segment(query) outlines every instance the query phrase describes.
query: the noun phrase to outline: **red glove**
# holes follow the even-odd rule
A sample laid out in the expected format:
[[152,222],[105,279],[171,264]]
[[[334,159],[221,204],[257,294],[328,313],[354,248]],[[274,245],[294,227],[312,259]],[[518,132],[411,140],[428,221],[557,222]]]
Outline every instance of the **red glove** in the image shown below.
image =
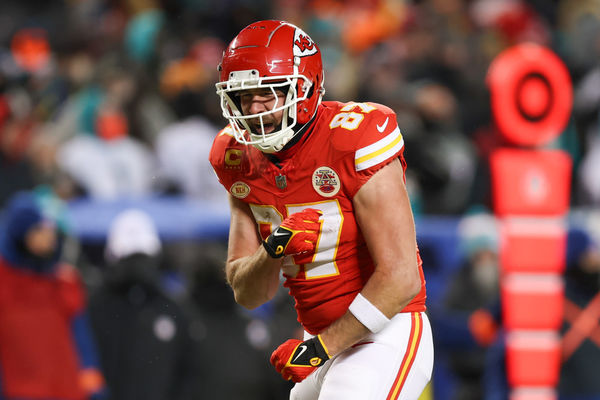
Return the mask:
[[263,241],[263,245],[270,256],[274,258],[279,258],[285,255],[293,255],[303,253],[314,252],[320,228],[319,218],[323,213],[319,210],[308,208],[304,210],[293,214],[285,219],[278,228],[273,231],[267,239]]
[[303,342],[299,340],[293,339],[288,340],[277,348],[272,354],[270,362],[283,377],[283,378],[297,383],[302,381],[310,374],[319,367],[325,363],[330,357],[319,335]]

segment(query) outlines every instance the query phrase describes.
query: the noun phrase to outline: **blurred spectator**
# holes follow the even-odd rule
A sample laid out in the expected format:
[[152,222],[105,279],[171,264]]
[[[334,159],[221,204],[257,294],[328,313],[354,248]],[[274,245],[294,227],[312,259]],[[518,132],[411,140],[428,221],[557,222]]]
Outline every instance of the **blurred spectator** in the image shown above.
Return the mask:
[[[0,207],[17,191],[30,189],[34,182],[32,167],[26,157],[26,151],[29,144],[31,129],[31,122],[27,116],[30,107],[29,98],[25,91],[6,91],[5,87],[0,87]],[[0,72],[0,86],[6,85]]]
[[182,121],[174,123],[163,130],[158,136],[155,146],[160,168],[159,175],[167,191],[178,193],[190,198],[218,203],[226,202],[226,194],[221,190],[217,190],[218,180],[208,161],[208,155],[214,138],[218,132],[217,128],[202,116],[191,116]]
[[270,302],[250,312],[237,305],[225,280],[222,262],[217,263],[203,262],[197,270],[193,285],[192,298],[203,323],[203,343],[201,356],[203,360],[215,360],[200,378],[203,383],[202,390],[202,398],[214,399],[279,400],[288,398],[292,383],[281,379],[279,374],[266,362],[270,356],[273,346],[285,338],[301,336],[295,313],[289,313],[290,299],[284,289]]
[[214,139],[220,129],[215,123],[215,119],[221,122],[221,112],[215,113],[212,109],[214,92],[213,85],[217,78],[217,70],[215,66],[219,61],[225,45],[214,38],[206,38],[196,42],[185,58],[171,62],[162,74],[160,81],[162,94],[169,102],[177,120],[160,131],[155,139],[154,146],[159,165],[158,185],[164,191],[178,193],[190,198],[209,202],[222,203],[227,201],[227,195],[221,189],[216,176],[208,160],[208,155]]
[[43,216],[33,197],[27,193],[20,193],[13,197],[5,211],[0,229],[0,397],[4,399],[35,399],[82,400],[101,393],[105,381],[97,368],[95,344],[91,337],[85,314],[85,290],[76,269],[72,266],[61,262],[62,239],[53,222]]
[[468,43],[477,39],[477,33],[465,22],[462,30],[452,24],[454,18],[463,19],[453,7],[459,11],[463,9],[462,1],[454,2],[443,11],[451,13],[446,21],[437,11],[445,2],[424,2],[421,6],[409,8],[404,26],[392,37],[365,51],[365,61],[361,66],[359,97],[368,100],[388,104],[396,111],[407,149],[405,156],[410,166],[408,173],[413,176],[422,200],[423,212],[429,214],[458,214],[468,209],[476,162],[475,150],[469,136],[479,124],[487,121],[478,114],[482,108],[481,89],[470,82],[476,76],[483,75],[484,67],[476,59]]
[[575,161],[581,161],[578,172],[575,176],[576,182],[579,182],[577,195],[581,205],[600,205],[600,180],[597,179],[597,172],[600,168],[600,66],[590,70],[582,79],[579,85],[575,88],[574,111],[574,116],[579,130],[581,154],[576,154],[576,156],[582,156],[582,160],[576,159]]
[[483,380],[485,369],[487,348],[497,340],[499,319],[498,235],[496,222],[494,216],[486,213],[478,213],[463,217],[458,228],[462,252],[464,256],[464,264],[449,281],[442,304],[433,307],[434,319],[437,323],[438,339],[442,345],[440,349],[447,359],[450,370],[457,379],[457,384],[451,398],[458,400],[475,400],[484,398]]
[[[83,190],[85,194],[98,199],[113,200],[125,197],[141,197],[149,195],[151,191],[152,179],[154,175],[153,160],[151,153],[134,140],[127,138],[123,138],[112,141],[105,141],[91,136],[79,136],[67,142],[59,149],[58,156],[59,162],[63,170],[73,177]],[[106,118],[119,118],[114,115]]]
[[143,196],[151,193],[155,168],[152,150],[130,135],[130,120],[125,111],[127,105],[132,99],[136,89],[136,81],[130,73],[119,67],[107,65],[100,87],[93,86],[86,89],[76,96],[78,100],[73,106],[79,109],[79,125],[77,125],[75,135],[60,146],[57,155],[58,164],[65,171],[70,174],[89,195],[96,198],[113,200],[120,197]]
[[569,231],[567,241],[567,268],[565,274],[565,302],[564,321],[562,331],[562,352],[563,360],[559,388],[560,398],[566,400],[590,400],[600,398],[600,382],[595,371],[600,362],[600,250],[599,243],[595,241],[585,229],[576,227]]
[[157,39],[164,23],[164,12],[157,7],[155,9],[155,1],[139,1],[137,2],[129,2],[134,14],[128,21],[124,36],[124,43],[126,51],[132,59],[140,63],[149,63],[155,57]]
[[[28,131],[44,133],[35,137],[36,151],[31,162],[47,164],[53,156],[58,167],[68,172],[87,194],[104,198],[146,195],[156,189],[153,145],[161,147],[156,154],[162,159],[162,175],[180,191],[198,194],[200,183],[193,184],[196,169],[206,167],[169,156],[181,147],[175,144],[188,139],[195,126],[187,113],[183,116],[171,89],[181,94],[189,90],[201,98],[212,95],[218,44],[252,20],[278,17],[303,25],[328,49],[324,65],[332,81],[329,86],[333,97],[390,104],[398,116],[406,144],[410,183],[421,196],[421,210],[427,214],[460,214],[474,204],[485,203],[487,154],[493,135],[485,78],[490,61],[507,46],[530,40],[553,48],[571,69],[574,85],[594,91],[593,69],[600,50],[596,39],[600,22],[597,0],[544,2],[537,0],[422,0],[315,1],[297,0],[260,1],[259,7],[244,0],[231,0],[221,3],[142,0],[121,3],[104,1],[40,4],[5,2],[0,8],[5,23],[0,30],[0,74],[4,79],[3,94],[10,88],[11,106],[28,103],[29,111],[10,118],[1,138],[20,137],[15,143],[27,143]],[[590,202],[597,193],[592,175],[597,151],[580,118],[574,126],[585,162],[577,173],[585,195],[574,202]],[[1,183],[9,193],[13,188],[29,187],[29,160],[17,157],[14,147],[2,162],[13,170],[3,169]],[[205,101],[195,102],[195,119],[220,119]],[[178,133],[156,138],[168,126]],[[191,160],[200,158],[200,152],[189,155]],[[157,190],[164,190],[164,181],[160,180]],[[204,123],[198,130],[208,130]]]
[[545,46],[549,44],[551,37],[550,28],[548,22],[536,11],[532,5],[533,1],[517,0],[477,0],[472,2],[470,9],[471,15],[473,19],[478,25],[486,28],[500,36],[500,39],[508,45],[512,45],[524,42],[534,42]]
[[153,222],[147,214],[134,208],[122,212],[112,222],[107,241],[106,252],[108,263],[103,282],[92,294],[90,300],[90,314],[93,330],[97,338],[101,357],[101,365],[106,378],[110,399],[117,400],[143,399],[150,400],[175,400],[194,399],[195,383],[199,380],[197,347],[190,330],[190,320],[185,309],[166,294],[160,285],[159,262],[162,246]]

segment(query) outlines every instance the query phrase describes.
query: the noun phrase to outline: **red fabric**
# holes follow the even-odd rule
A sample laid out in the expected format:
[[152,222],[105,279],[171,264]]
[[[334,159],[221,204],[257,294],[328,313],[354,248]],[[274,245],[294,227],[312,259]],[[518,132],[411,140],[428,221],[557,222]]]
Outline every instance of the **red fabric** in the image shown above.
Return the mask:
[[309,365],[293,365],[291,358],[302,341],[295,339],[289,339],[278,347],[272,354],[270,360],[271,363],[282,376],[286,380],[291,380],[294,382],[301,382],[317,368]]
[[517,215],[538,216],[546,217],[555,216],[562,216],[568,212],[570,204],[571,180],[573,164],[572,160],[567,152],[560,150],[533,150],[513,148],[500,148],[491,153],[490,162],[494,211],[497,216]]
[[490,312],[484,309],[479,309],[470,314],[468,321],[468,326],[470,331],[477,343],[481,346],[487,347],[496,341],[498,330],[498,325]]
[[64,400],[83,400],[85,396],[79,385],[79,363],[71,330],[71,317],[83,308],[83,291],[79,280],[73,276],[69,279],[64,276],[41,275],[12,267],[0,258],[0,367],[3,392],[6,397],[25,398],[48,398]]
[[98,136],[107,141],[109,141],[126,137],[128,132],[128,121],[125,114],[117,110],[104,110],[99,113],[96,123],[96,127],[98,134]]
[[[322,210],[320,235],[317,245],[317,250],[311,262],[293,257],[286,257],[283,270],[290,293],[295,299],[299,321],[308,332],[317,334],[344,314],[352,300],[361,290],[373,272],[374,266],[354,215],[353,197],[362,186],[376,172],[394,160],[399,158],[405,168],[402,142],[398,142],[397,150],[377,152],[376,163],[361,169],[357,166],[365,159],[362,154],[379,145],[384,138],[396,137],[397,121],[392,109],[373,103],[356,104],[352,103],[324,102],[320,107],[309,136],[292,148],[294,152],[281,162],[281,169],[269,161],[266,156],[254,147],[241,145],[231,136],[230,128],[224,129],[216,138],[209,158],[222,184],[232,195],[249,204],[263,239],[289,215],[307,208]],[[421,260],[418,255],[421,291],[402,312],[425,311],[426,292]]]
[[284,250],[284,254],[288,255],[303,254],[303,258],[309,257],[307,262],[310,262],[314,251],[320,229],[319,219],[321,212],[314,209],[306,209],[302,211],[291,215],[282,222],[281,226],[292,230],[293,234]]

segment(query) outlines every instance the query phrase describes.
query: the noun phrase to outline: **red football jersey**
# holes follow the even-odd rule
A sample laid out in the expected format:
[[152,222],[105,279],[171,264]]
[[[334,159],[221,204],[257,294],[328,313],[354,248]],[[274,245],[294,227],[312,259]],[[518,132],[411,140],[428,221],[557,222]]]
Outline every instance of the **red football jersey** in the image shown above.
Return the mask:
[[[295,300],[299,321],[308,332],[316,335],[345,313],[353,299],[361,290],[373,272],[374,264],[355,218],[352,199],[363,184],[378,170],[396,158],[406,167],[403,155],[403,141],[393,110],[381,105],[372,103],[353,103],[323,102],[319,107],[312,129],[303,139],[289,150],[292,154],[277,165],[255,147],[238,144],[227,126],[215,139],[210,156],[210,161],[220,181],[233,196],[249,204],[263,240],[289,215],[305,208],[316,208],[323,212],[319,237],[311,262],[300,264],[299,257],[285,257],[283,271],[286,286]],[[426,294],[421,257],[417,254],[421,279],[421,291],[402,312],[424,311]]]

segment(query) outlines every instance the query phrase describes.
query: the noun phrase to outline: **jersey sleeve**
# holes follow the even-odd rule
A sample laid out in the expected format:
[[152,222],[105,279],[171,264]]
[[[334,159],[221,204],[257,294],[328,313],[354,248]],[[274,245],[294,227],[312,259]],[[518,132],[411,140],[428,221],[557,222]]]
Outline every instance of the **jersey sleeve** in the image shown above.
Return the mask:
[[224,129],[219,132],[215,138],[209,155],[209,161],[220,183],[228,190],[231,184],[229,171],[241,168],[242,158],[241,160],[242,151],[238,149],[231,130],[228,124]]
[[367,182],[377,171],[397,158],[401,161],[404,169],[405,165],[403,156],[404,146],[404,142],[403,137],[398,126],[395,113],[389,108],[385,106],[372,103],[367,103],[374,106],[375,110],[365,114],[363,123],[359,126],[360,132],[358,132],[353,151],[354,158],[352,174],[353,178],[350,183],[346,183],[346,189],[352,198],[363,184]]

